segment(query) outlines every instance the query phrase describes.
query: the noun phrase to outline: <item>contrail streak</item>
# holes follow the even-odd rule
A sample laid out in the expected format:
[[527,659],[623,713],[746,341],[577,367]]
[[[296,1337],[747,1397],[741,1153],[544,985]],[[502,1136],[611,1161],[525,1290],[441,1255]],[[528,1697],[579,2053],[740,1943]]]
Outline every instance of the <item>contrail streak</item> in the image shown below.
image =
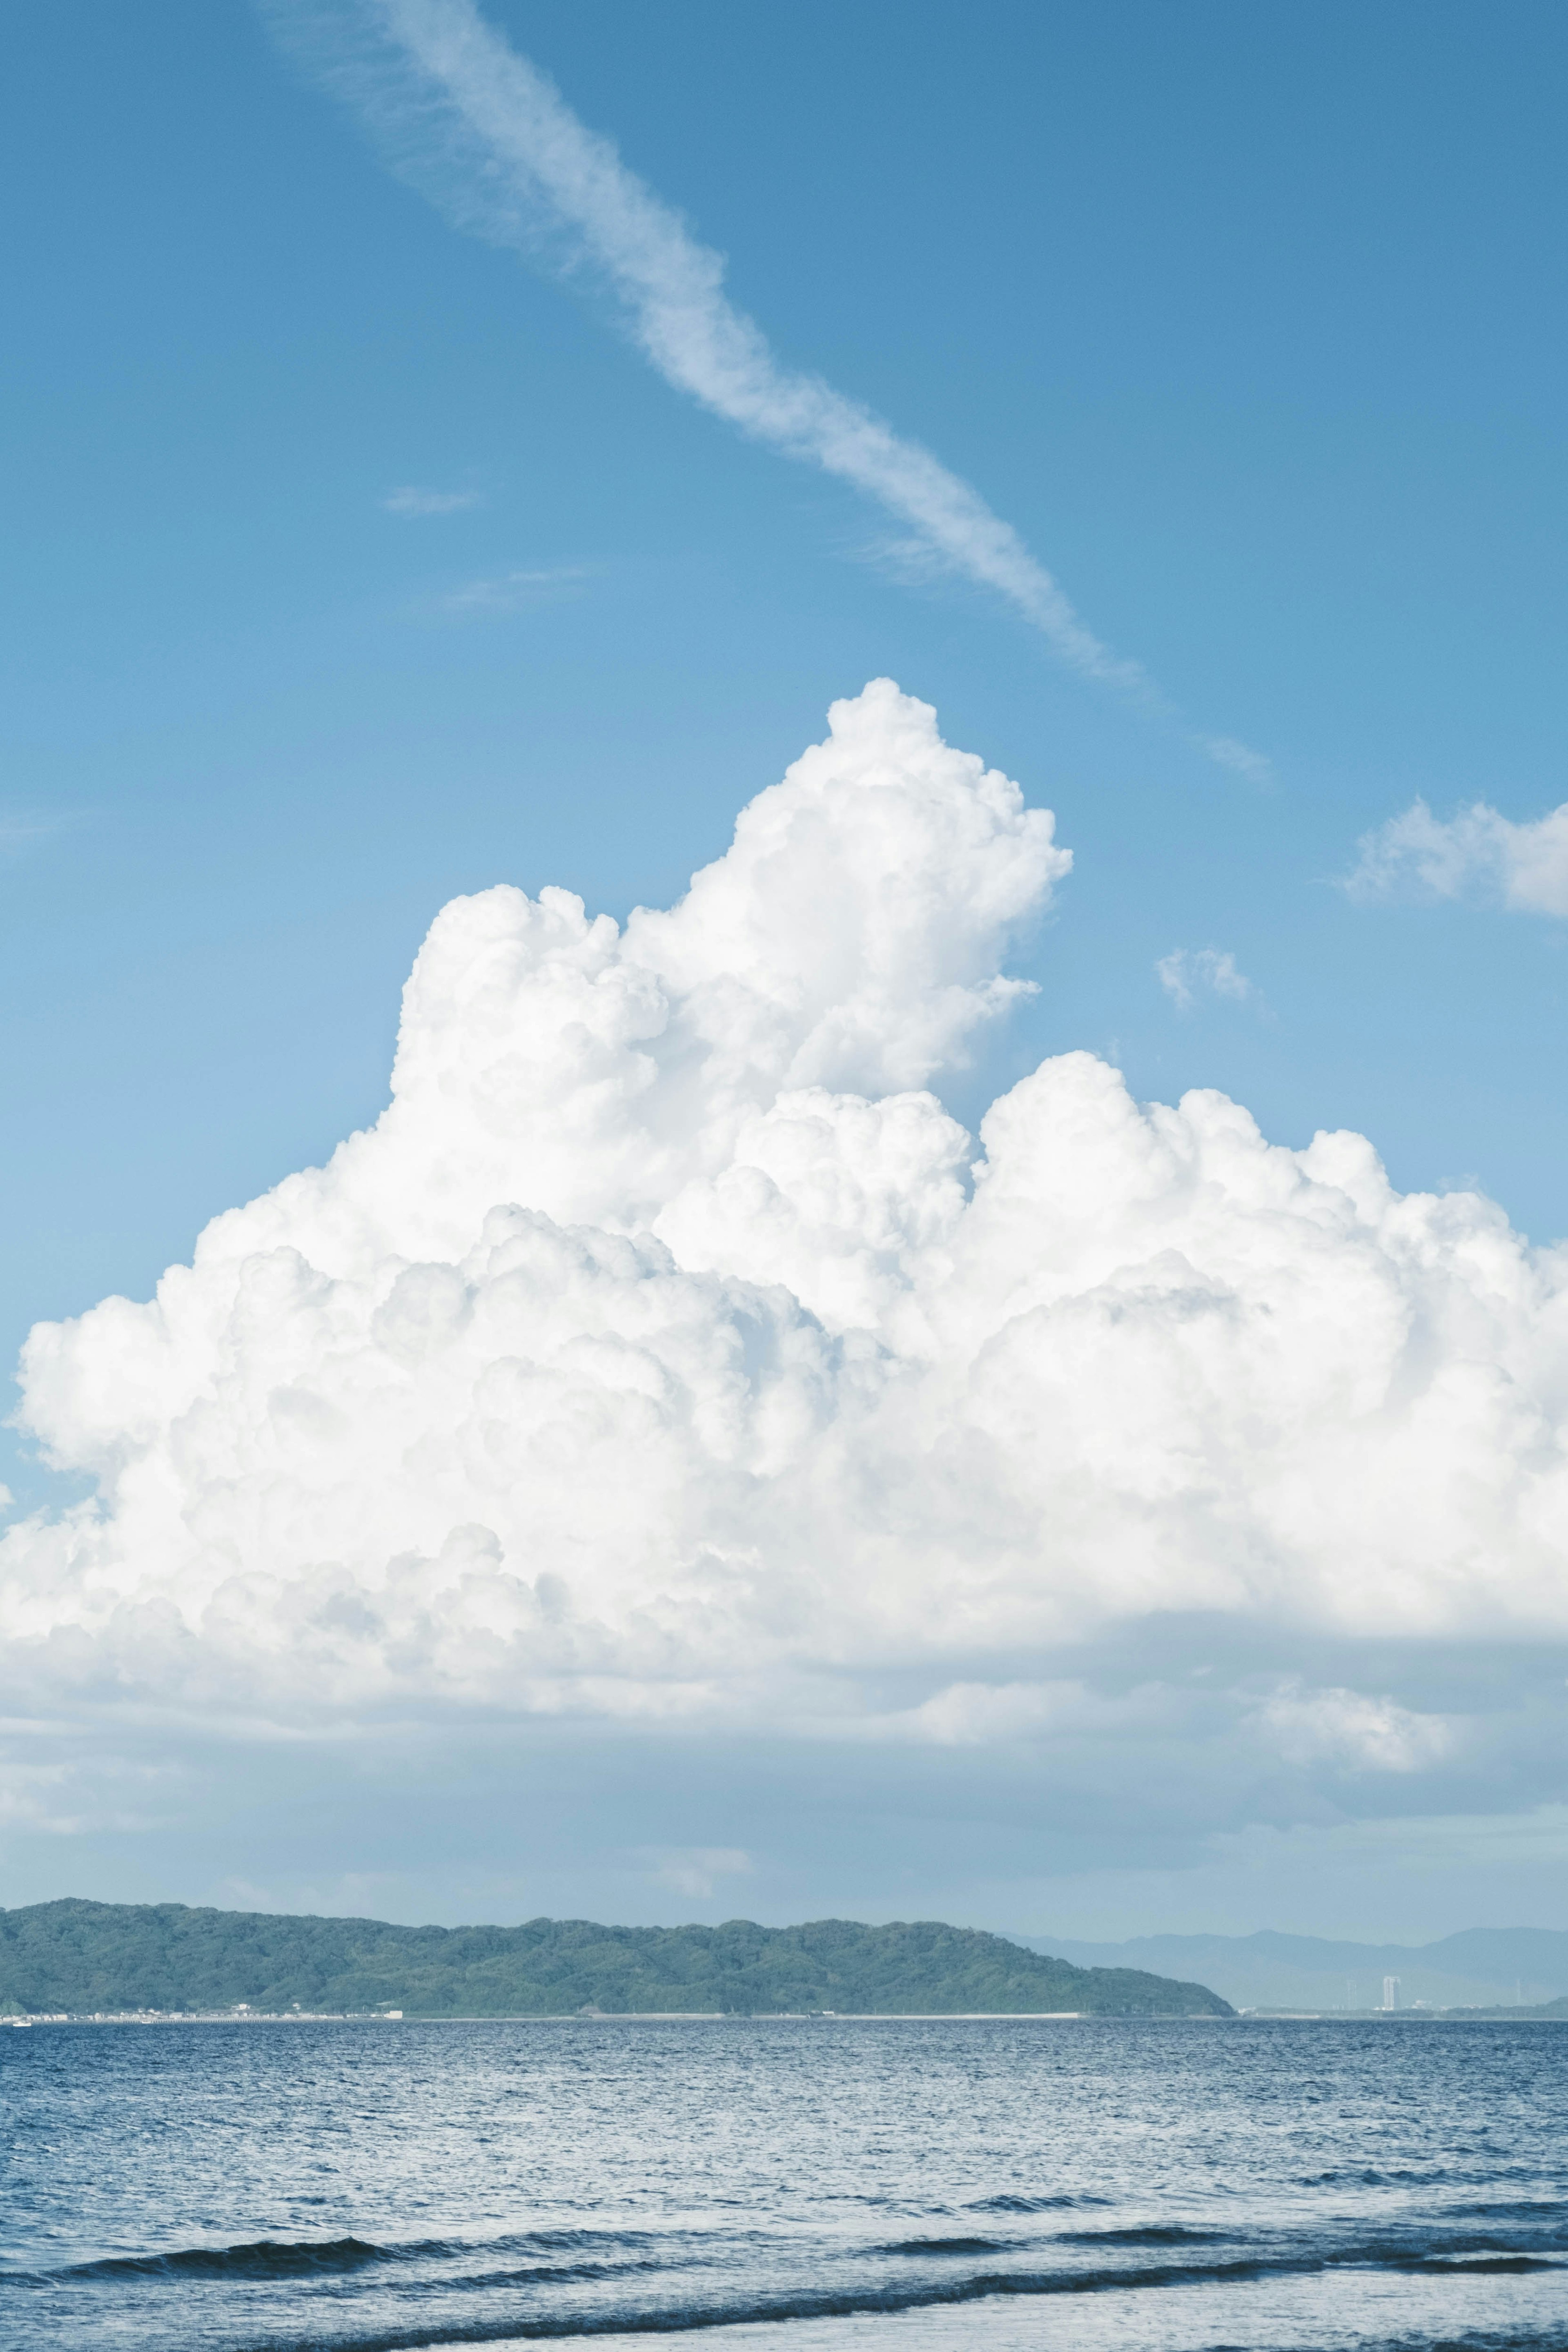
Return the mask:
[[[694,240],[680,216],[624,165],[613,143],[578,121],[550,79],[492,29],[468,0],[262,0],[289,46],[312,49],[318,68],[365,116],[392,163],[464,228],[550,261],[563,275],[588,271],[611,291],[632,337],[664,378],[752,436],[849,483],[913,530],[922,546],[956,572],[1003,594],[1074,668],[1169,709],[1138,663],[1113,654],[1081,620],[1051,573],[970,486],[861,404],[816,377],[783,367],[758,326],[725,297],[723,257]],[[1227,739],[1196,739],[1226,766],[1259,760]]]

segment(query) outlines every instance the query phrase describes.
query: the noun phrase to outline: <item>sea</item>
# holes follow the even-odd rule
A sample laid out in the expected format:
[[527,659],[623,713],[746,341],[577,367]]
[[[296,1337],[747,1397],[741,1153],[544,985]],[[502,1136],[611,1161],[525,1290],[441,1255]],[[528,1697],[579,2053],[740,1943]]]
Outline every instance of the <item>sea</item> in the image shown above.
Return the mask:
[[0,2345],[17,2352],[399,2352],[399,2347],[591,2340],[600,2347],[694,2333],[708,2352],[1248,2352],[1568,2347],[1568,2025],[1365,2021],[761,2019],[46,2024],[0,2031],[4,2166]]

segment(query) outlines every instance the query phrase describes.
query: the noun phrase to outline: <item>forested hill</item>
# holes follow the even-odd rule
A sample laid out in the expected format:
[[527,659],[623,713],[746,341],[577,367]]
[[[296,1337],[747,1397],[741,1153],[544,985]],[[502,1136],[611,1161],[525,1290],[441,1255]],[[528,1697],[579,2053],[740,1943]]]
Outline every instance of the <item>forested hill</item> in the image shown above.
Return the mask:
[[408,1927],[365,1920],[64,1900],[0,1912],[0,2011],[13,2013],[216,2010],[364,2011],[395,2007],[410,2017],[563,2015],[585,2010],[677,2013],[1079,2011],[1102,2015],[1231,2015],[1229,2006],[1205,1987],[1126,1968],[1078,1968],[989,1934],[927,1922],[871,1927],[836,1919],[776,1929],[736,1920],[718,1927],[618,1927],[540,1918],[516,1927]]

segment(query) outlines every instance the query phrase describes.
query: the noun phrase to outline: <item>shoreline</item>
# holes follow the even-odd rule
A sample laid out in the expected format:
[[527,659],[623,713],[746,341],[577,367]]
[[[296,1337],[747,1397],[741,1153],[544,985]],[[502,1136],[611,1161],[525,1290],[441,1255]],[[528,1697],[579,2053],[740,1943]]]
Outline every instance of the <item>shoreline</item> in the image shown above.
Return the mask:
[[1568,2024],[1568,2016],[1524,2007],[1483,2010],[1238,2011],[1229,2018],[1205,2011],[1158,2014],[1070,2011],[903,2011],[900,2012],[784,2011],[581,2011],[501,2013],[211,2010],[198,2011],[135,2010],[92,2012],[0,2012],[0,2030],[27,2030],[54,2025],[258,2025],[321,2023],[444,2025],[583,2025],[729,2023],[862,2024],[893,2022],[932,2024],[1050,2022],[1097,2025],[1161,2025],[1199,2023],[1213,2025],[1365,2024]]

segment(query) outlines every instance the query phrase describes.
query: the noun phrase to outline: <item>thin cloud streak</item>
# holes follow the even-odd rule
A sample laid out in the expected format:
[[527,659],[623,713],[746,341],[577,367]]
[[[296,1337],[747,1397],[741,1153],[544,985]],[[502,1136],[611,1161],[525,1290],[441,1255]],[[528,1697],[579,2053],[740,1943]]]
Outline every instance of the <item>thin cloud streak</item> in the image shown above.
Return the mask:
[[1272,764],[1267,757],[1234,737],[1203,734],[1192,739],[1218,764],[1256,784],[1264,785],[1273,781]]
[[455,613],[510,613],[576,593],[587,575],[584,567],[563,567],[554,569],[512,570],[497,576],[475,580],[448,593],[443,601],[446,610]]
[[548,78],[493,31],[469,0],[351,0],[313,12],[323,27],[363,28],[332,77],[370,118],[395,163],[462,226],[534,254],[553,230],[558,260],[570,269],[588,264],[607,281],[634,339],[665,379],[752,436],[846,480],[914,528],[954,569],[1005,595],[1075,668],[1140,693],[1152,691],[1139,665],[1114,656],[1081,621],[1053,577],[973,488],[864,407],[816,378],[782,368],[760,329],[723,294],[723,257],[694,241],[679,215],[623,164],[612,142],[580,122]]
[[0,859],[19,855],[34,845],[74,826],[82,821],[83,811],[40,812],[20,808],[0,811]]
[[[272,21],[367,118],[394,165],[464,229],[549,260],[563,274],[591,273],[611,292],[632,338],[666,380],[754,438],[845,481],[900,520],[949,569],[1005,596],[1072,668],[1130,693],[1167,718],[1175,714],[1139,663],[1113,653],[1084,623],[1054,577],[972,487],[867,408],[816,377],[783,367],[759,327],[725,297],[723,257],[695,241],[679,215],[623,164],[613,142],[579,121],[550,79],[489,27],[469,0],[273,0]],[[1191,738],[1218,763],[1255,778],[1268,763],[1230,738]]]
[[474,490],[444,492],[411,486],[403,486],[389,491],[380,502],[384,511],[405,519],[442,516],[472,509],[481,503],[479,493]]

